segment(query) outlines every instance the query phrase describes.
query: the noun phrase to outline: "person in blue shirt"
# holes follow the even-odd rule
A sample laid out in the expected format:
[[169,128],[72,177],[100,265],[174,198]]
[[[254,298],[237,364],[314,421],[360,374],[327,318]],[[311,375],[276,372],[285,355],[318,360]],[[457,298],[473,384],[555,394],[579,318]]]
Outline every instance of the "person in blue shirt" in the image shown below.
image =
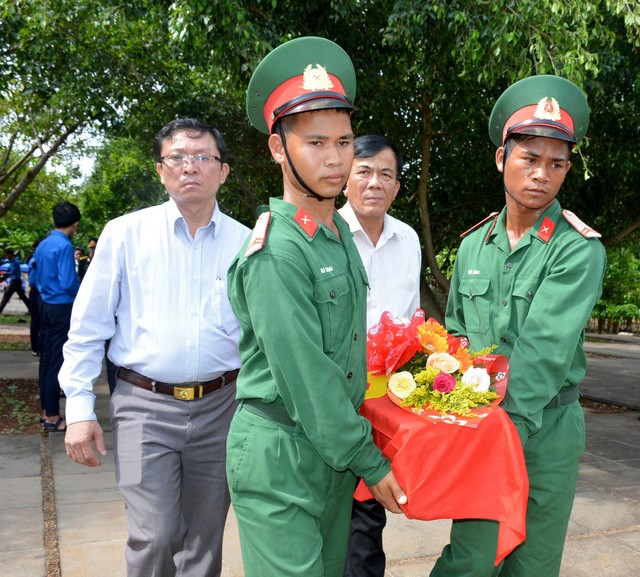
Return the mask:
[[40,295],[37,286],[37,272],[35,260],[35,250],[40,242],[39,238],[34,244],[32,253],[28,261],[28,276],[29,290],[28,297],[31,317],[30,328],[30,339],[32,354],[36,356],[40,354]]
[[54,206],[52,213],[55,228],[38,246],[35,253],[36,271],[36,281],[41,299],[41,324],[40,345],[41,351],[39,374],[41,404],[43,411],[43,426],[46,432],[66,431],[66,422],[60,414],[60,386],[58,380],[58,374],[63,362],[62,350],[69,331],[72,307],[80,285],[80,281],[75,269],[74,248],[71,239],[77,230],[81,215],[79,209],[73,204],[66,202]]
[[6,257],[9,261],[9,267],[4,279],[5,280],[9,279],[9,285],[0,303],[0,314],[2,312],[14,293],[16,293],[26,306],[28,311],[30,310],[29,303],[22,284],[21,271],[21,262],[12,249],[7,249],[5,253]]

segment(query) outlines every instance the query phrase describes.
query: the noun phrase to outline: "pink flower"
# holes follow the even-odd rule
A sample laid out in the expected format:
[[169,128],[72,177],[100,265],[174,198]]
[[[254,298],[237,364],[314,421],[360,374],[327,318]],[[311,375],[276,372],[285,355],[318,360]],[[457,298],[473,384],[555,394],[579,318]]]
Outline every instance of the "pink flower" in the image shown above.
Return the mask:
[[456,384],[456,379],[450,374],[444,372],[440,372],[435,378],[433,384],[433,390],[442,393],[449,393],[455,388]]

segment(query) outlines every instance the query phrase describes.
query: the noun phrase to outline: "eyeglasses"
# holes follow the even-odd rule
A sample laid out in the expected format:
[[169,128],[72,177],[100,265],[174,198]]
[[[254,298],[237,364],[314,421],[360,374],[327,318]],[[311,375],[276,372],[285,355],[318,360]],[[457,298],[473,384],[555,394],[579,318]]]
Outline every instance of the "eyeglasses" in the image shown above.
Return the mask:
[[200,165],[206,165],[217,161],[221,163],[223,162],[221,158],[215,155],[210,155],[202,154],[196,155],[176,154],[173,154],[160,157],[160,161],[171,167],[179,167],[187,164],[190,160],[194,163]]

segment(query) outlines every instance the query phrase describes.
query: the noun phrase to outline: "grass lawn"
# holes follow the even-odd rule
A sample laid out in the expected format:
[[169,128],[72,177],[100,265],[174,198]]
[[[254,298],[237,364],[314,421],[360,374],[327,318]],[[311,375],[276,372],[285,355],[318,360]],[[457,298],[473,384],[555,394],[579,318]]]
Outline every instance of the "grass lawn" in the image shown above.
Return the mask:
[[25,314],[23,315],[2,314],[0,317],[0,325],[4,324],[8,325],[15,324],[23,324],[30,325],[30,316]]

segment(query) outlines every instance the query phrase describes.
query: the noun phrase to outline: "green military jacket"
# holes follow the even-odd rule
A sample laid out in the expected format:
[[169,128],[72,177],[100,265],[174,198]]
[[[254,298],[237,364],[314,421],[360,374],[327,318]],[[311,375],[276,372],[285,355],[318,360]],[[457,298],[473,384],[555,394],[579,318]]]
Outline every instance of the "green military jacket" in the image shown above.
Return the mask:
[[506,206],[499,215],[489,219],[464,239],[457,254],[446,311],[446,326],[453,334],[469,336],[471,350],[477,350],[494,344],[498,345],[497,353],[506,355],[509,359],[509,377],[507,394],[501,406],[507,411],[518,428],[530,435],[540,428],[543,408],[562,390],[582,382],[586,371],[586,355],[583,348],[584,328],[594,306],[601,294],[606,258],[604,248],[597,238],[585,238],[597,233],[585,226],[582,234],[568,222],[557,200],[543,214],[512,251],[505,227]]
[[390,465],[372,442],[370,423],[358,414],[366,389],[366,304],[367,276],[348,226],[336,211],[333,218],[342,240],[326,227],[318,224],[302,209],[282,200],[271,198],[270,203],[270,221],[266,232],[254,233],[231,266],[228,275],[229,300],[241,326],[239,346],[243,365],[237,383],[237,399],[255,399],[284,406],[291,417],[302,429],[323,460],[336,471],[350,470],[371,485],[378,483],[390,470]]

